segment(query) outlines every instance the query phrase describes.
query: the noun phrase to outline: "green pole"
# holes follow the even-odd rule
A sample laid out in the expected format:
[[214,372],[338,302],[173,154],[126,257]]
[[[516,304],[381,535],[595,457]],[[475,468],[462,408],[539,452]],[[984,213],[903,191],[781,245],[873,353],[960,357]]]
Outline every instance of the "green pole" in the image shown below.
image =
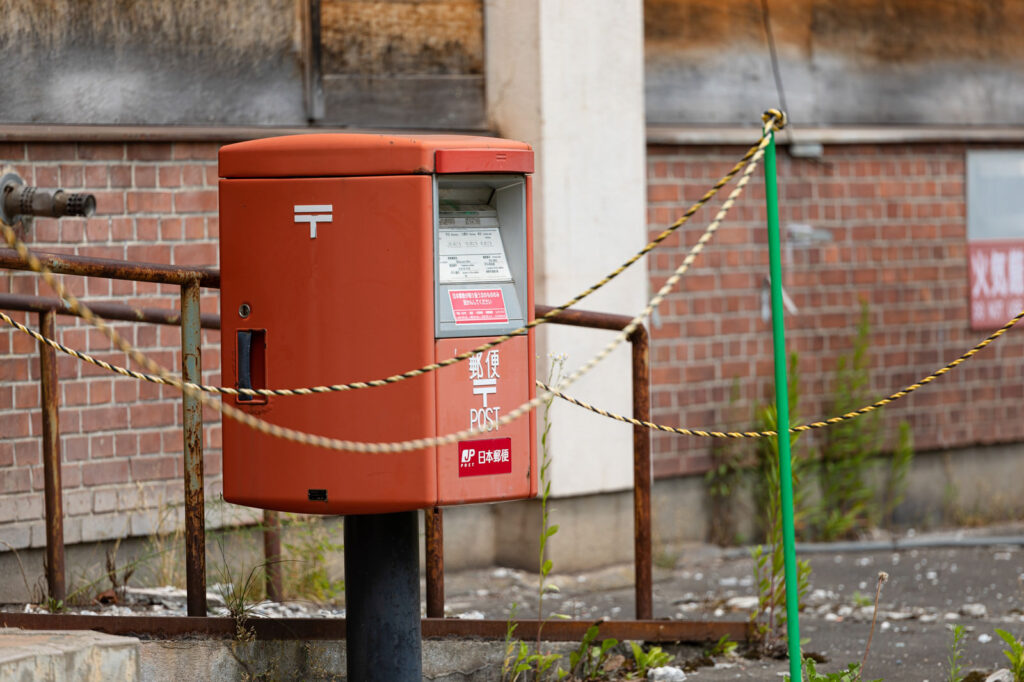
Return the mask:
[[778,192],[776,174],[776,154],[775,133],[771,131],[765,155],[765,179],[770,267],[775,390],[776,394],[779,465],[787,620],[787,634],[791,681],[803,681],[798,615],[798,596],[790,445],[787,364],[785,341],[778,207]]

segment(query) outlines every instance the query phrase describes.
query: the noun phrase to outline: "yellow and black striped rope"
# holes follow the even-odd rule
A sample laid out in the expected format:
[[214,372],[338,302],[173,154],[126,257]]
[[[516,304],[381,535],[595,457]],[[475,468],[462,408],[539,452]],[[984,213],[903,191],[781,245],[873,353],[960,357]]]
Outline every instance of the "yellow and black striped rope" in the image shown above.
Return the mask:
[[[769,129],[767,125],[760,141],[750,148],[739,161],[696,202],[687,209],[684,214],[641,249],[618,267],[593,285],[561,305],[521,327],[475,348],[439,362],[430,364],[381,379],[297,388],[269,389],[240,388],[187,383],[183,385],[205,392],[226,395],[268,396],[304,396],[384,386],[426,374],[468,359],[477,354],[486,351],[549,321],[563,311],[575,305],[613,280],[645,255],[654,249],[685,223],[741,171],[763,144]],[[79,359],[118,374],[159,384],[172,385],[161,376],[141,373],[105,362],[87,354],[73,350],[23,327],[3,315],[4,321],[30,334],[39,341]],[[781,130],[785,123],[785,115],[777,110],[769,110],[764,117],[766,125],[771,119],[771,129]]]
[[[204,405],[259,432],[289,441],[332,450],[366,453],[383,453],[402,452],[449,444],[491,431],[511,422],[532,410],[550,397],[551,393],[545,392],[522,404],[502,417],[491,427],[464,430],[442,436],[394,442],[372,442],[350,441],[308,433],[266,422],[226,403],[210,398],[199,385],[184,382],[174,377],[164,368],[130,344],[85,305],[81,303],[25,245],[10,226],[0,220],[0,228],[6,241],[33,270],[38,273],[68,306],[70,310],[98,329],[113,343],[134,361],[155,374],[162,383],[195,397]],[[681,264],[642,311],[606,347],[559,384],[558,390],[564,390],[604,359],[634,331],[660,304],[682,277],[711,238],[747,184],[769,141],[768,133],[783,117],[767,112],[765,116],[762,138],[736,186],[730,193],[715,217]],[[150,376],[124,369],[126,376],[148,380]],[[62,344],[53,341],[50,345],[61,350]],[[20,330],[29,331],[21,325],[16,325]]]
[[[993,342],[1018,323],[1024,316],[1024,309],[1004,325],[962,355],[941,368],[899,391],[877,401],[853,411],[834,417],[789,428],[789,433],[798,433],[822,428],[853,419],[891,404],[941,377],[969,359]],[[756,438],[777,436],[777,431],[710,431],[664,425],[628,417],[608,411],[573,397],[553,388],[538,380],[536,383],[541,389],[577,406],[614,420],[654,430],[690,436],[729,439]]]

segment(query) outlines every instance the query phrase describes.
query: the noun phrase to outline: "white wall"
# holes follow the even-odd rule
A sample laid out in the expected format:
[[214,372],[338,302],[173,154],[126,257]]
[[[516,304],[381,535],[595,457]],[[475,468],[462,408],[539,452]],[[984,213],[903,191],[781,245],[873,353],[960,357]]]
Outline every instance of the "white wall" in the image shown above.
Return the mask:
[[[605,275],[646,243],[645,137],[643,87],[643,25],[641,0],[586,2],[579,0],[485,0],[488,115],[494,128],[504,137],[524,140],[534,146],[537,155],[534,204],[536,287],[537,303],[559,305]],[[553,494],[564,496],[632,487],[632,429],[557,400],[551,414],[554,423],[550,443],[554,459],[551,472]],[[611,410],[631,414],[629,344],[624,344],[615,354],[570,388],[569,392]],[[538,330],[538,377],[547,377],[548,353],[568,354],[567,371],[577,368],[612,338],[612,333],[547,324]],[[581,302],[579,308],[632,315],[642,308],[647,297],[646,264],[642,260],[604,289]]]

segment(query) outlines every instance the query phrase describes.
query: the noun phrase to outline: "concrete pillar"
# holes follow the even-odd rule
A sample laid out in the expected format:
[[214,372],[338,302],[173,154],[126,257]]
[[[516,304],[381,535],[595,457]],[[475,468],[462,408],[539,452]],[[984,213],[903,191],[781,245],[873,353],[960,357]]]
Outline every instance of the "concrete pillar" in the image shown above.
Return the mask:
[[[488,115],[498,134],[531,143],[537,152],[534,207],[535,227],[536,302],[557,306],[602,277],[646,243],[645,210],[646,203],[642,1],[584,2],[580,0],[485,0]],[[554,424],[549,441],[554,460],[551,470],[553,496],[568,496],[632,487],[632,428],[556,400],[551,415]],[[627,345],[569,389],[572,393],[614,411],[630,414],[630,357]],[[546,325],[538,330],[538,378],[547,377],[548,353],[568,353],[567,370],[572,371],[613,338],[613,333]],[[648,291],[645,262],[641,261],[603,290],[582,301],[579,308],[634,315],[643,307]]]

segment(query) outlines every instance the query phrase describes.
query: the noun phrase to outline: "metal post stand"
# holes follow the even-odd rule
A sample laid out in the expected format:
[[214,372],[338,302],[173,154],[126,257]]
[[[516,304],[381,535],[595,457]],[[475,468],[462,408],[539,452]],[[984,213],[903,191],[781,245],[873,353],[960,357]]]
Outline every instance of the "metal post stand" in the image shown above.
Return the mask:
[[388,680],[392,682],[420,682],[422,678],[419,564],[418,555],[418,515],[416,511],[388,514],[347,516],[344,523],[346,606],[347,675],[349,680]]

